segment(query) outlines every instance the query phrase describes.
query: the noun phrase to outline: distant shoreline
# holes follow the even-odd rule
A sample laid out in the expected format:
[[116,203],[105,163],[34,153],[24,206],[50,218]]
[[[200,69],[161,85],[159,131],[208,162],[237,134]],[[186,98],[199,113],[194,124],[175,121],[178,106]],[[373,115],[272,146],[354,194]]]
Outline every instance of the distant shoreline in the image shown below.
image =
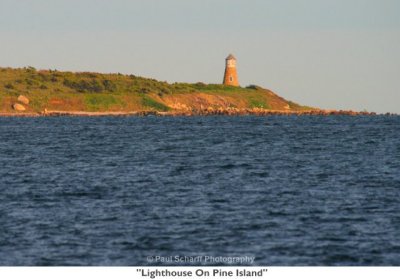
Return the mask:
[[284,98],[269,90],[256,85],[250,85],[246,87],[232,86],[219,84],[191,83],[169,83],[131,75],[94,73],[88,72],[61,72],[54,70],[39,70],[30,67],[17,69],[9,68],[0,68],[0,117],[32,117],[55,116],[80,116],[84,117],[109,116],[195,116],[218,115],[236,116],[247,115],[265,116],[272,115],[376,115],[372,112],[359,112],[348,110],[331,110],[302,105]]
[[0,117],[57,117],[66,116],[89,117],[114,116],[192,116],[212,116],[216,115],[227,116],[244,116],[246,115],[261,116],[280,115],[285,116],[293,115],[300,116],[304,115],[325,116],[343,115],[354,116],[358,116],[362,115],[366,116],[385,115],[398,115],[393,113],[379,114],[372,112],[357,112],[349,110],[320,110],[298,111],[271,110],[253,109],[232,110],[216,109],[206,109],[208,110],[194,111],[171,111],[167,112],[151,111],[138,111],[126,112],[122,111],[108,112],[97,112],[75,111],[50,111],[35,113],[26,113],[22,112],[8,113],[0,113]]

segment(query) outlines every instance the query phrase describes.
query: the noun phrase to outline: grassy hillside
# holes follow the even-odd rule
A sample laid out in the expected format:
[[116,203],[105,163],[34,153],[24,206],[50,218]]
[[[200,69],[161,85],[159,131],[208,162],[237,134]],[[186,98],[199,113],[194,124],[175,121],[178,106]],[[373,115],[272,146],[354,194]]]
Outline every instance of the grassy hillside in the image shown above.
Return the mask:
[[245,88],[201,83],[192,84],[182,83],[169,83],[132,75],[112,74],[104,74],[84,72],[80,73],[64,72],[53,70],[43,70],[39,71],[31,67],[20,69],[0,68],[0,112],[14,112],[12,105],[17,102],[18,95],[24,95],[30,100],[30,104],[26,106],[26,112],[40,112],[44,110],[100,112],[109,111],[191,111],[211,108],[215,109],[222,108],[261,108],[265,109],[298,111],[311,109],[286,100],[270,91],[256,86],[250,86]]

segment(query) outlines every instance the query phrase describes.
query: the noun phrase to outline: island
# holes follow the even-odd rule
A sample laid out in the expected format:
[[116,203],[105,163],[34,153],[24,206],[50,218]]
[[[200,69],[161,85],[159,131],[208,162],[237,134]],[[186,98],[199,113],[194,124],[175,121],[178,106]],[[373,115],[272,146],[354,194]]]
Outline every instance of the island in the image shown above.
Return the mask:
[[107,74],[88,72],[65,72],[54,70],[37,70],[31,66],[23,68],[0,68],[0,116],[59,116],[66,115],[89,116],[118,115],[158,115],[162,116],[223,115],[269,115],[273,114],[288,115],[333,115],[340,114],[357,115],[374,113],[347,111],[325,110],[301,105],[279,96],[270,90],[254,85],[243,87],[226,84],[206,84],[202,82],[192,83],[170,83],[140,76],[116,73],[112,74]]

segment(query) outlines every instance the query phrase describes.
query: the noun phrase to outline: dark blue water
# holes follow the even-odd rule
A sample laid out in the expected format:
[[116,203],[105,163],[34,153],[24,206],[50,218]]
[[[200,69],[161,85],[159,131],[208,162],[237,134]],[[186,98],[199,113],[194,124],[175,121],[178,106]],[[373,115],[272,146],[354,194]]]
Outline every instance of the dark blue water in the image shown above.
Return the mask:
[[256,265],[400,265],[400,117],[352,117],[272,116],[268,117],[216,117],[162,118],[156,117],[134,118],[0,118],[0,265],[148,265],[146,256],[254,256]]

